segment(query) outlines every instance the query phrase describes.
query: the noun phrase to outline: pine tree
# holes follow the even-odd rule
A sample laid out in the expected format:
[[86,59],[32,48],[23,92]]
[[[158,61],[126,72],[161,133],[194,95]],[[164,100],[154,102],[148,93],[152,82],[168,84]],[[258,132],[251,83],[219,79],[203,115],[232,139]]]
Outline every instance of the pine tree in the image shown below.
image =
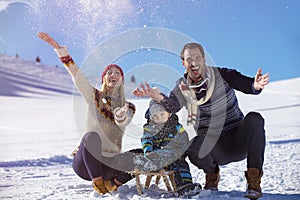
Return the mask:
[[35,60],[38,64],[39,62],[40,64],[41,60],[38,55]]
[[136,83],[136,80],[134,76],[132,74],[131,79],[131,81],[132,83]]

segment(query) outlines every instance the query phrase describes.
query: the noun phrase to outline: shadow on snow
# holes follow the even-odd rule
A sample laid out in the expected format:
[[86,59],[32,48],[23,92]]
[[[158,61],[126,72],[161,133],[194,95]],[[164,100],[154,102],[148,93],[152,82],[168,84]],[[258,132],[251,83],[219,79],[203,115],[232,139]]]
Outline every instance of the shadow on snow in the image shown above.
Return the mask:
[[44,167],[58,165],[72,165],[73,159],[68,157],[69,156],[61,155],[57,155],[47,158],[42,158],[26,160],[22,160],[10,161],[0,162],[0,167],[4,168],[13,167],[30,167],[35,166],[40,167]]

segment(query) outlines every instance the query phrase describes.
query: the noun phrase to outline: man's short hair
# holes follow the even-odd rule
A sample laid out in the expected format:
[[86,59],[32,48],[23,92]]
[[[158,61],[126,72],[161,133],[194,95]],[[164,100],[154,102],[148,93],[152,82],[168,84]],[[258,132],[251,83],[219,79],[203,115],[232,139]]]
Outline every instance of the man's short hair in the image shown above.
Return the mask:
[[189,43],[185,44],[182,50],[180,55],[182,60],[184,60],[184,52],[186,49],[190,49],[197,48],[199,49],[203,57],[205,56],[204,49],[205,48],[201,47],[203,46],[197,43]]

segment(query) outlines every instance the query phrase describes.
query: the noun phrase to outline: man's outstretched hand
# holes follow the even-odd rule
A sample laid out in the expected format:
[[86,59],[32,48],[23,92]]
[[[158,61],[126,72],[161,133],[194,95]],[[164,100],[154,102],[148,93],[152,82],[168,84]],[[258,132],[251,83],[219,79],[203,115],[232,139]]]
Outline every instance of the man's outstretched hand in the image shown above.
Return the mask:
[[268,84],[270,79],[269,77],[269,73],[267,73],[263,75],[262,74],[262,70],[263,69],[259,68],[255,76],[254,85],[253,85],[256,91],[257,90],[264,89],[264,87]]

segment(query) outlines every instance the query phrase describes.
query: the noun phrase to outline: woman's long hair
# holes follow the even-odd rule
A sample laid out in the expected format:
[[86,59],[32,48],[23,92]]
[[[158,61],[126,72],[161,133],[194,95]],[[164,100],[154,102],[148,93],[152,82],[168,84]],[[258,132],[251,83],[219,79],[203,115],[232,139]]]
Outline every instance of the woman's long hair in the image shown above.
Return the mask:
[[[117,107],[123,107],[125,105],[126,99],[125,100],[124,83],[123,78],[121,75],[120,79],[123,79],[119,81],[120,83],[120,85],[116,85],[112,92],[108,90],[110,90],[107,86],[106,79],[103,79],[103,82],[100,91],[100,92],[105,95],[103,96],[107,96],[111,97],[112,101],[112,105],[111,105],[114,110]],[[109,95],[110,92],[113,95]]]
[[[113,121],[114,121],[114,115],[113,113],[116,108],[125,106],[126,101],[125,99],[124,84],[123,80],[120,81],[120,84],[115,86],[116,87],[112,89],[115,91],[108,91],[110,90],[107,86],[106,80],[104,78],[100,91],[96,88],[94,88],[94,94],[95,104],[96,108],[100,114],[104,115],[107,118]],[[123,77],[120,77],[121,80]]]

